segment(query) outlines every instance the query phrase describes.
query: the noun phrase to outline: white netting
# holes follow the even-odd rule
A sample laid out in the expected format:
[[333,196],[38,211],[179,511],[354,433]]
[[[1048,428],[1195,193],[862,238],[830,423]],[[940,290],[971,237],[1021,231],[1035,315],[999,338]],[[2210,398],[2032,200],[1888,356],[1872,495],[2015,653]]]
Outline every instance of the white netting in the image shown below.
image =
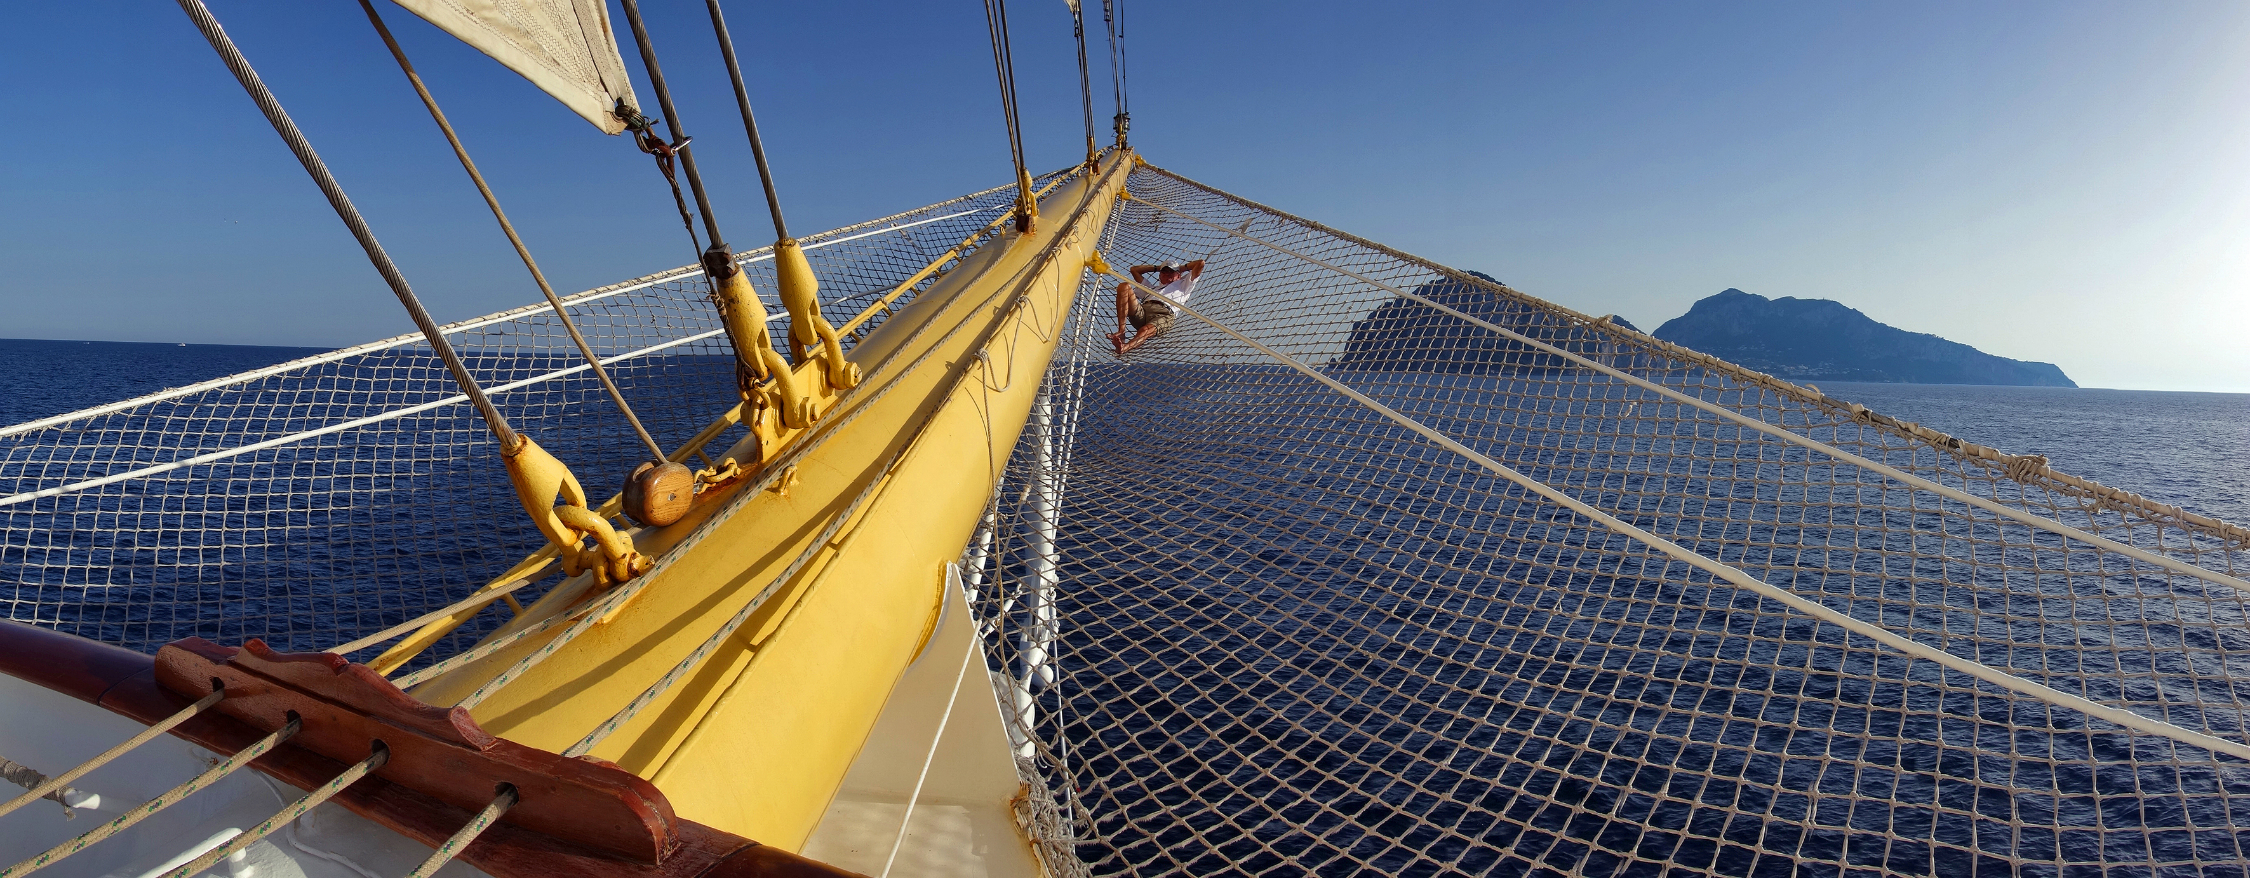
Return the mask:
[[[257,637],[280,649],[321,650],[444,606],[514,565],[545,542],[520,511],[488,431],[419,336],[405,336],[124,403],[0,430],[0,614],[146,652],[190,634],[229,644]],[[735,403],[732,356],[698,269],[684,267],[566,298],[572,317],[648,428],[667,448],[679,446]],[[616,491],[628,470],[648,456],[548,308],[542,304],[451,325],[446,335],[506,417],[574,469],[596,501]],[[800,240],[821,282],[826,314],[839,326],[1013,205],[1013,185]],[[464,648],[508,617],[505,608],[488,611],[419,658],[426,665]],[[740,255],[774,314],[770,248]]]
[[[1805,874],[2245,875],[2250,858],[2250,764],[2177,741],[2198,733],[2242,743],[2250,688],[2250,611],[2240,590],[2014,520],[1789,442],[1414,301],[1417,296],[1692,398],[1969,495],[2230,578],[2250,572],[2246,531],[2077,479],[1713,360],[1149,169],[1134,174],[1104,252],[1114,266],[1213,256],[1191,306],[1236,331],[1605,513],[1860,621],[2027,680],[2180,727],[2178,737],[2143,735],[1910,655],[1727,583],[1543,498],[1189,315],[1120,364],[1101,335],[1114,327],[1112,282],[1087,285],[1046,386],[1057,426],[1028,429],[1000,493],[992,542],[968,551],[994,671],[1021,679],[1028,659],[1056,677],[1030,699],[1035,763],[1082,858],[1098,874]],[[1042,560],[1056,565],[1052,595],[1040,591]]]
[[[1835,612],[2030,683],[2012,689],[1891,647],[1732,584],[1546,498],[1189,314],[1121,364],[1100,336],[1114,324],[1109,281],[1088,281],[985,533],[964,554],[1004,701],[1021,709],[1031,793],[1017,808],[1055,866],[1104,874],[1841,874],[2250,875],[2250,764],[2181,741],[2245,741],[2250,609],[2232,581],[2250,571],[2250,534],[1736,368],[1149,169],[1135,172],[1103,248],[1115,265],[1214,255],[1193,305],[1219,323],[1577,501]],[[0,432],[0,594],[7,616],[145,650],[186,635],[318,650],[461,598],[541,544],[519,514],[485,432],[418,339],[399,339]],[[696,271],[680,270],[572,297],[571,311],[658,439],[677,445],[733,402],[732,363]],[[457,324],[448,334],[509,416],[603,494],[643,453],[542,306]],[[804,240],[839,324],[1014,202],[1008,187]],[[2143,734],[2056,703],[2067,695],[2170,725]],[[420,659],[454,654],[506,616],[492,608]],[[771,288],[763,251],[744,255],[760,288]],[[1789,442],[1732,417],[1810,438]]]

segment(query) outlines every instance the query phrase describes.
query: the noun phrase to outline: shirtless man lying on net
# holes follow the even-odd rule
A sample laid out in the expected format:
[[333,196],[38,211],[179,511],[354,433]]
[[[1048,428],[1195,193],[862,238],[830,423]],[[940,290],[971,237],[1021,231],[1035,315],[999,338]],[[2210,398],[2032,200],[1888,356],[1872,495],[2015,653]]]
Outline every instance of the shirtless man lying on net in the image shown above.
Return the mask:
[[1121,283],[1117,289],[1117,312],[1119,331],[1107,335],[1120,357],[1170,328],[1176,317],[1175,303],[1185,305],[1205,267],[1204,259],[1184,263],[1174,262],[1163,265],[1137,265],[1129,270],[1136,284],[1147,286],[1144,275],[1153,272],[1157,275],[1156,294],[1144,297],[1137,292],[1133,283]]

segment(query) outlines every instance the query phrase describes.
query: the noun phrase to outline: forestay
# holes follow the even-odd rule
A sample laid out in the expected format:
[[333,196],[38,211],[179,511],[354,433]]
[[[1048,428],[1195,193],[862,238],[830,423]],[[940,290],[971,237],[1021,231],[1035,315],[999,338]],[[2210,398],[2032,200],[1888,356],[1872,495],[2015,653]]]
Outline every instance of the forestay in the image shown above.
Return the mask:
[[[257,637],[282,650],[322,651],[448,605],[507,570],[545,542],[521,512],[490,435],[420,336],[411,334],[103,407],[0,428],[0,615],[147,652],[191,634],[230,644]],[[684,267],[564,297],[572,317],[659,441],[676,448],[736,403],[732,355],[698,268]],[[449,325],[445,334],[509,420],[572,467],[599,503],[647,454],[544,302]],[[1012,185],[800,239],[836,314],[856,314],[1013,205]],[[410,670],[456,654],[509,616],[498,603],[421,656]],[[770,249],[739,256],[760,291],[774,291]],[[548,587],[544,581],[514,595],[527,602]],[[742,434],[736,427],[713,445],[723,449]]]
[[[1095,874],[2240,874],[2250,867],[2250,764],[2209,748],[2244,749],[2250,684],[2249,531],[2053,471],[2040,458],[2004,454],[1705,356],[1147,168],[1110,226],[1114,266],[1212,256],[1193,310],[1123,363],[1109,352],[1114,278],[1090,281],[1048,380],[1049,427],[1034,420],[997,496],[993,531],[968,549],[993,665],[1027,706],[1026,773],[1052,794],[1036,827]],[[1526,483],[1588,507],[1576,512]]]

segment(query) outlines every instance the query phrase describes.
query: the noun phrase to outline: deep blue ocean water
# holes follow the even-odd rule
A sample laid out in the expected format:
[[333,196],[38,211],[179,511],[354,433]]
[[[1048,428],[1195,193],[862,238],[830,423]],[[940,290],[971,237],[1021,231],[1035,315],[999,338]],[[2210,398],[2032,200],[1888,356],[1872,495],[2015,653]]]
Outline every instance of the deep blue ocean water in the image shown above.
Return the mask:
[[[1136,595],[1138,611],[1074,620],[1070,628],[1085,635],[1112,634],[1115,642],[1167,644],[1162,654],[1119,654],[1103,672],[1109,692],[1081,691],[1088,698],[1155,699],[1133,725],[1096,731],[1150,736],[1165,752],[1209,741],[1269,741],[1271,751],[1314,764],[1337,763],[1345,779],[1358,786],[1380,786],[1380,771],[1360,779],[1370,753],[1417,754],[1401,778],[1419,785],[1439,782],[1421,774],[1446,761],[1438,753],[1515,752],[1535,741],[1489,741],[1477,735],[1519,735],[1497,723],[1478,726],[1464,741],[1446,716],[1486,709],[1477,704],[1403,702],[1372,707],[1358,702],[1370,686],[1389,692],[1428,684],[1415,674],[1417,653],[1396,641],[1404,628],[1392,623],[1359,625],[1366,610],[1334,592],[1296,587],[1269,574],[1303,556],[1353,574],[1420,580],[1415,571],[1390,569],[1412,546],[1375,546],[1366,558],[1341,550],[1350,540],[1321,539],[1287,545],[1278,532],[1269,552],[1235,562],[1196,566],[1206,576],[1160,595]],[[2010,452],[2046,454],[2059,469],[2222,518],[2250,521],[2250,395],[2029,388],[1822,383],[1828,394]],[[13,378],[18,391],[0,397],[0,423],[13,424],[306,356],[312,349],[0,340],[0,374]],[[1631,793],[1540,775],[1523,775],[1525,759],[1471,761],[1453,795],[1493,814],[1521,804],[1516,791],[1537,791],[1550,779],[1561,786],[1532,798],[1592,809],[1661,828],[1663,815],[1631,817]],[[1330,799],[1358,809],[1351,820],[1319,818],[1311,822],[1322,833],[1358,831],[1344,824],[1420,826],[1397,843],[1442,848],[1456,840],[1422,836],[1432,821],[1466,826],[1476,815],[1425,813],[1424,802],[1356,791]],[[1488,653],[1492,664],[1460,672],[1490,679],[1497,694],[1562,671],[1524,666],[1544,660],[1541,644],[1587,643],[1584,632],[1543,630],[1538,643],[1507,641]],[[1713,698],[1711,691],[1788,689],[1797,686],[1724,677],[1727,663],[1698,659],[1678,668],[1654,668],[1647,686],[1668,687],[1658,701]],[[1526,856],[1591,864],[1593,854],[1570,853],[1569,813],[1550,803],[1556,826],[1540,817],[1528,823],[1562,841],[1480,839]],[[1295,668],[1290,685],[1322,685],[1300,693],[1275,686],[1235,688],[1225,671],[1256,655],[1263,673]],[[1924,844],[1903,842],[1870,861],[1914,873],[1940,861]],[[1462,616],[1512,621],[1512,591],[1464,596]],[[1740,841],[1755,847],[1834,859],[1819,831],[1800,842],[1758,841],[1754,832]],[[1910,840],[1936,831],[1907,824],[1928,810],[1902,806],[1893,812],[1870,811]],[[1724,760],[1725,747],[1665,756],[1676,773],[1701,776],[1695,759]],[[1604,764],[1642,779],[1666,770],[1620,751]],[[1760,814],[1759,826],[1811,819],[1781,806],[1735,804]],[[1716,829],[1685,841],[1669,857],[1726,859],[1726,854],[1689,848],[1708,844]],[[1117,534],[1101,527],[1071,537],[1087,543],[1064,553],[1118,548],[1096,545]],[[1230,494],[1204,497],[1213,514],[1250,514]],[[1428,486],[1402,473],[1411,484],[1387,486],[1402,509]],[[1779,758],[1745,762],[1745,778],[1784,770]],[[1932,685],[1906,691],[1903,699],[1955,697]],[[2033,824],[2085,824],[2090,818],[2032,815]],[[2100,841],[2054,842],[2084,858]],[[1302,855],[1341,867],[1344,854],[1312,850]],[[1228,627],[1221,605],[1248,615],[1239,630]],[[2170,802],[2109,796],[2102,807]],[[1215,814],[1182,818],[1216,820],[1240,810],[1230,799]],[[1947,725],[1941,737],[1960,748],[1974,748],[1974,740],[1952,741],[1958,729]],[[2038,844],[2020,839],[2012,845],[2026,856],[2040,857]],[[1238,863],[1256,859],[1221,845],[1218,852]],[[1179,552],[1211,551],[1189,535]],[[1387,608],[1404,598],[1380,594],[1368,599]],[[1361,678],[1355,671],[1372,665],[1382,670],[1379,679]],[[1973,717],[1998,709],[1980,701],[1966,710]],[[1228,752],[1209,761],[1212,770],[1229,770]],[[1262,778],[1264,769],[1244,763],[1231,769]],[[2094,786],[2146,781],[2103,776]],[[1090,754],[1089,768],[1100,770],[1108,757]],[[2119,837],[2139,838],[2127,820]],[[1977,768],[2004,777],[2007,766]],[[1808,679],[1805,685],[1851,685]],[[1185,807],[1158,795],[1170,810]],[[1730,728],[1723,741],[1741,743]],[[1881,700],[1871,688],[1863,700]],[[1545,855],[1532,848],[1555,844]],[[1720,795],[1705,789],[1698,800]],[[1135,538],[1134,547],[1157,545]]]
[[324,348],[162,343],[10,339],[0,338],[0,376],[6,377],[6,392],[0,392],[0,426],[8,426],[323,353]]
[[[2250,523],[2250,394],[2023,387],[1819,382],[1828,394],[2012,453],[2044,453],[2056,469],[2229,521]],[[0,339],[0,375],[7,379],[8,392],[0,395],[0,426],[11,425],[318,354],[325,349],[297,347]]]

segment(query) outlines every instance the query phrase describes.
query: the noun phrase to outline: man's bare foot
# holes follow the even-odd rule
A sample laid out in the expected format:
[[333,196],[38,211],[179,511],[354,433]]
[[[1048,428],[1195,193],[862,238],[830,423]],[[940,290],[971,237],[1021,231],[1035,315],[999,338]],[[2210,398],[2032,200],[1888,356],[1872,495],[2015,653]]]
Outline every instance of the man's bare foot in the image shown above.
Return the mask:
[[1107,337],[1112,343],[1117,356],[1121,358],[1124,354],[1125,350],[1125,341],[1122,336],[1122,332],[1107,333]]

